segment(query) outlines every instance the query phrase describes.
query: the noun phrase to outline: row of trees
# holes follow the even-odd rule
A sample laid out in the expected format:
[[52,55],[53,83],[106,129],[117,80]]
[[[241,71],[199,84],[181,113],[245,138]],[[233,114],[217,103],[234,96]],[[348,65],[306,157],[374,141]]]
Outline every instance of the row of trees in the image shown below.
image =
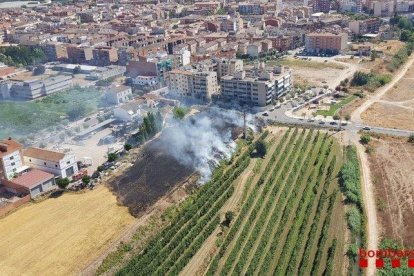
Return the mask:
[[140,144],[141,144],[150,139],[162,129],[163,123],[163,118],[160,112],[159,111],[156,113],[148,112],[148,114],[144,117],[143,122],[139,127],[139,132],[134,137],[136,142]]
[[[218,267],[220,259],[223,257],[231,241],[235,238],[236,234],[241,227],[242,223],[256,199],[259,194],[260,185],[255,185],[253,190],[250,194],[247,200],[244,204],[236,220],[232,226],[225,239],[221,245],[219,251],[216,255],[211,263],[207,273],[208,276],[214,275]],[[267,174],[269,173],[276,159],[282,152],[283,147],[288,143],[288,145],[293,145],[292,141],[295,139],[298,132],[296,128],[289,140],[290,128],[282,138],[281,142],[279,143],[271,157],[266,167],[263,171],[260,179],[265,179]],[[282,156],[278,161],[282,160]]]

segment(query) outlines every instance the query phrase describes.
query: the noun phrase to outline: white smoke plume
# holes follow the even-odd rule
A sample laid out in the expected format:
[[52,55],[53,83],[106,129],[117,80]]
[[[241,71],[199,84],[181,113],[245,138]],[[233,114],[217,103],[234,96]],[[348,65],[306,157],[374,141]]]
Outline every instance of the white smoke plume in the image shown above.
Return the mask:
[[[243,127],[243,114],[239,112],[215,108],[205,112],[201,112],[191,117],[177,123],[177,126],[164,129],[158,144],[165,151],[171,155],[182,164],[196,169],[201,174],[200,183],[204,183],[210,179],[213,170],[221,160],[230,158],[236,147],[236,145],[232,138],[231,130],[235,127]],[[247,116],[248,127],[253,127],[251,116]]]

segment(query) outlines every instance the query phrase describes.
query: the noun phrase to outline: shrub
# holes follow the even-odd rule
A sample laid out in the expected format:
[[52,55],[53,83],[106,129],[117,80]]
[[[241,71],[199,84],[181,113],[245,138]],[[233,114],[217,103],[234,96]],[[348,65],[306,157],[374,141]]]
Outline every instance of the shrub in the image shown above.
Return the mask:
[[411,134],[408,139],[408,142],[414,144],[414,134]]
[[265,141],[260,139],[261,140],[258,140],[255,144],[255,148],[258,155],[262,157],[266,155],[267,151],[267,146]]
[[132,149],[132,145],[127,143],[124,145],[124,149],[127,151],[131,150]]
[[64,189],[66,189],[70,182],[68,178],[61,178],[57,180],[57,184],[59,188]]
[[371,139],[372,138],[368,135],[362,135],[360,139],[361,144],[364,144],[365,145],[369,143]]
[[117,160],[118,159],[118,155],[115,153],[109,153],[108,156],[108,162],[113,162]]
[[348,226],[350,230],[354,233],[358,235],[361,231],[362,227],[362,220],[360,211],[356,208],[358,207],[353,207],[349,209],[349,210],[346,214]]

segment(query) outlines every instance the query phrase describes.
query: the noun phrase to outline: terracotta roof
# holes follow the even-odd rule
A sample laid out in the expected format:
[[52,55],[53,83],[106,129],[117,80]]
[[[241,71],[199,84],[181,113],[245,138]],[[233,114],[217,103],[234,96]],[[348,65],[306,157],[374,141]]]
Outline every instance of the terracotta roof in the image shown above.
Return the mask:
[[18,185],[23,186],[30,189],[50,179],[54,178],[54,175],[40,170],[34,169],[33,169],[28,172],[10,181]]
[[21,144],[14,140],[8,139],[10,140],[4,140],[0,141],[0,158],[7,155],[11,154],[11,153],[22,149],[23,147]]
[[30,147],[23,151],[23,155],[27,157],[30,157],[42,160],[50,161],[54,162],[58,162],[64,158],[65,154],[60,152],[52,151],[38,148]]

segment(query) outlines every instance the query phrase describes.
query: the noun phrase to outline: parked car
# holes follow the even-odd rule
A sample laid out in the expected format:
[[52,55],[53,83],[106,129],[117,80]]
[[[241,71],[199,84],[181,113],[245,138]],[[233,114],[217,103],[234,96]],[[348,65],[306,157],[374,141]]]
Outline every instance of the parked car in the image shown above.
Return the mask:
[[323,121],[319,121],[319,125],[320,124],[322,125],[326,123]]
[[270,115],[266,112],[265,112],[261,115],[265,116],[269,116]]
[[363,130],[367,131],[371,130],[371,128],[366,126],[362,128]]

